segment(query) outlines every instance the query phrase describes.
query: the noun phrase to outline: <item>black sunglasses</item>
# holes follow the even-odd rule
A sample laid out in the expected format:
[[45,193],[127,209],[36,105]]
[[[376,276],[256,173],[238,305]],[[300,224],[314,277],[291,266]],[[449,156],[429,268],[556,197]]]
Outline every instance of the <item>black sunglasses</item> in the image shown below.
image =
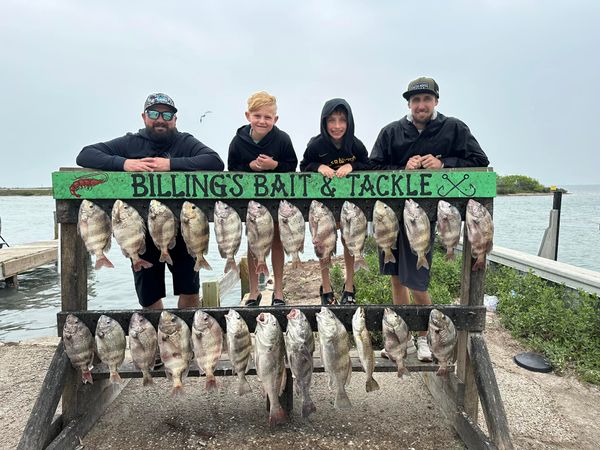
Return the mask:
[[172,120],[175,114],[174,112],[165,111],[161,112],[153,110],[146,110],[146,115],[152,120],[157,120],[162,114],[162,118],[167,122]]

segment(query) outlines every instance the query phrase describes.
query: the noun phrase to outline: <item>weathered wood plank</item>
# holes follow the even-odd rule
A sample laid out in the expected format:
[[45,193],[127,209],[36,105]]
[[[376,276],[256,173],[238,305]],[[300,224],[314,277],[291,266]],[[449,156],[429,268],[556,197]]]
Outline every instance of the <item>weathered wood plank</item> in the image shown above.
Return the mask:
[[61,224],[60,243],[61,255],[61,266],[60,270],[61,278],[61,294],[62,310],[87,310],[87,252],[84,244],[77,232],[77,226],[74,224]]
[[481,401],[482,407],[491,439],[500,450],[512,450],[513,447],[509,432],[508,421],[488,351],[482,334],[470,334],[469,356],[473,364],[475,379]]
[[208,281],[202,283],[202,306],[204,307],[211,308],[220,307],[220,296],[219,281]]
[[[431,310],[435,307],[451,318],[458,330],[483,331],[485,327],[485,306],[437,305],[393,305],[364,305],[366,325],[369,330],[380,331],[384,309],[389,306],[402,317],[412,331],[426,330]],[[109,316],[120,323],[123,329],[127,332],[131,315],[135,312],[142,314],[157,328],[161,310],[121,310],[87,311],[67,310],[57,314],[58,336],[62,335],[62,328],[67,315],[71,312],[79,317],[90,329],[94,333],[100,315],[104,314]],[[283,330],[287,327],[287,315],[292,308],[288,306],[264,307],[201,308],[206,312],[213,316],[225,331],[226,327],[225,314],[231,309],[236,310],[244,319],[252,333],[254,330],[258,314],[265,312],[273,314],[278,320]],[[336,305],[328,308],[342,321],[348,331],[352,330],[352,317],[356,309],[354,306]],[[320,311],[321,306],[309,305],[305,306],[297,306],[306,316],[313,330],[317,330],[315,314]],[[191,327],[196,309],[168,309],[183,319]]]
[[57,261],[58,257],[58,240],[54,241],[43,241],[19,245],[14,245],[10,247],[3,247],[0,251],[0,280],[9,278],[13,276],[41,266],[47,264]]
[[38,396],[24,430],[18,446],[19,450],[44,448],[52,429],[51,425],[64,387],[66,373],[70,363],[65,351],[63,343],[61,339],[57,347],[52,360],[49,366]]

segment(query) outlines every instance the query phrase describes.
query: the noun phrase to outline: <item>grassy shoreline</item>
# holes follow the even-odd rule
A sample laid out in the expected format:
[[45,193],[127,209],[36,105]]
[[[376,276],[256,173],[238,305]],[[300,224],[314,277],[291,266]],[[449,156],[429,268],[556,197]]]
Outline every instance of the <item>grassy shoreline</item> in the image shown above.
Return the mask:
[[0,188],[0,196],[52,196],[52,187],[39,187],[37,188]]

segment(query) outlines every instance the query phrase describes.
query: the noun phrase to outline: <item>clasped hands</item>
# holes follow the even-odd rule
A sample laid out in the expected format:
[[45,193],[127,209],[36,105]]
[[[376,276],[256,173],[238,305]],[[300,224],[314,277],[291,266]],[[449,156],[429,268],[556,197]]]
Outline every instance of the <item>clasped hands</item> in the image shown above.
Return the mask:
[[327,178],[331,179],[335,176],[342,178],[349,174],[353,170],[351,163],[346,163],[335,170],[328,166],[321,164],[318,169],[319,173]]
[[268,155],[261,154],[249,164],[250,168],[254,171],[269,171],[274,169],[278,166],[278,162]]
[[405,167],[406,170],[413,170],[422,168],[427,169],[439,169],[443,167],[442,161],[436,157],[430,154],[424,156],[416,155],[410,158],[407,163]]
[[163,172],[170,171],[171,167],[170,163],[170,159],[166,158],[156,157],[147,157],[139,159],[126,159],[123,167],[125,171],[132,172]]

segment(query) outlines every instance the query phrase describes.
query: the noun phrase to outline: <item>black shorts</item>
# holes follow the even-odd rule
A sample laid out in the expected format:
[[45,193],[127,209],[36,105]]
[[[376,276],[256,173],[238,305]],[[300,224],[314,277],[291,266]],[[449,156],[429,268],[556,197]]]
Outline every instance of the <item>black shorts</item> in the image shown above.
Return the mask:
[[[385,264],[383,262],[383,252],[379,251],[379,260],[380,274],[397,276],[401,284],[413,290],[420,291],[427,291],[430,280],[430,270],[423,267],[416,269],[417,260],[417,256],[413,254],[402,224],[401,223],[397,244],[397,249],[393,249],[393,254],[396,259],[396,263],[389,262]],[[431,229],[431,233],[430,238],[431,248],[426,256],[430,269],[432,264],[432,253],[435,235],[435,223],[430,223]]]
[[188,252],[184,241],[182,235],[178,233],[175,247],[169,251],[171,257],[173,261],[173,266],[163,262],[159,262],[160,254],[148,232],[146,238],[146,252],[139,256],[154,265],[150,268],[146,269],[142,269],[138,272],[133,271],[135,286],[139,302],[143,307],[147,307],[166,296],[165,279],[165,266],[168,266],[173,278],[173,287],[174,295],[187,294],[199,294],[199,276],[198,272],[194,271],[195,260]]

